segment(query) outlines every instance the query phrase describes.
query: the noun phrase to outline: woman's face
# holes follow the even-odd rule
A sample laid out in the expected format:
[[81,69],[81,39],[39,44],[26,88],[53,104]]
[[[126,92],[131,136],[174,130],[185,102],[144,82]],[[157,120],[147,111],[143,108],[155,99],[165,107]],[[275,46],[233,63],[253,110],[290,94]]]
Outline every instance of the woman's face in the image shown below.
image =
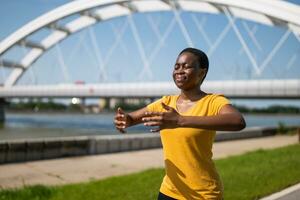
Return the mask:
[[200,88],[199,87],[201,82],[206,73],[205,69],[200,68],[199,64],[195,55],[189,52],[185,52],[178,56],[178,57],[175,64],[173,72],[173,79],[177,87],[180,89],[186,90],[193,89],[196,87]]

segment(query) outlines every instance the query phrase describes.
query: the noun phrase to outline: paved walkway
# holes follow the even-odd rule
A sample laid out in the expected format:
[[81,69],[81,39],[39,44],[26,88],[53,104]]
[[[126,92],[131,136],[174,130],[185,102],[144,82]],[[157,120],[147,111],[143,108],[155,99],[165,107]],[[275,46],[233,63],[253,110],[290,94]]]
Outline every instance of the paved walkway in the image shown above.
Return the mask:
[[260,199],[263,200],[299,200],[300,198],[300,183],[299,183],[295,185],[285,189],[279,192],[273,194],[267,197]]
[[[0,165],[0,188],[11,188],[20,187],[26,185],[42,184],[49,185],[54,185],[81,182],[97,179],[102,179],[107,177],[132,173],[151,168],[163,167],[162,149],[153,149],[149,150],[145,150],[119,153],[88,156],[66,158],[49,160],[36,161],[13,164]],[[269,149],[294,144],[298,142],[297,136],[272,136],[268,137],[251,139],[220,142],[214,143],[214,158],[221,158],[233,155],[242,154],[248,151],[251,151],[259,149]]]

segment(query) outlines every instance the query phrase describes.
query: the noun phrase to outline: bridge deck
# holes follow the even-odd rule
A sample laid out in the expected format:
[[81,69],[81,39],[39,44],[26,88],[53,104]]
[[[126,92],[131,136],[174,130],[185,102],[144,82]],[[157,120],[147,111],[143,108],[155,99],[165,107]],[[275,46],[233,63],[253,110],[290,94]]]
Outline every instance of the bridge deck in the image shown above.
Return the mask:
[[[33,86],[34,85],[24,86],[0,87],[0,97],[7,98],[11,98],[15,97],[19,98],[28,97],[55,97],[59,98],[72,97],[145,97],[158,97],[170,94],[178,94],[179,92],[174,83],[170,82],[161,82],[145,83],[139,82],[141,83],[119,83],[87,84],[83,85],[73,84],[45,85]],[[300,99],[300,80],[240,80],[236,81],[207,81],[203,84],[202,89],[207,92],[212,93],[220,93],[232,98],[273,98],[296,99]]]

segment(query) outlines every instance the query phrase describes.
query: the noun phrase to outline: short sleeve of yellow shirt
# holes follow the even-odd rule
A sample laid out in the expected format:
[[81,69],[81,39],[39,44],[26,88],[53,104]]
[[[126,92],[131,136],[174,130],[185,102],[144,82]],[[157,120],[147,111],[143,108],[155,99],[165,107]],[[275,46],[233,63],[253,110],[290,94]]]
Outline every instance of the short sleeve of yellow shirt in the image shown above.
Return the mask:
[[[163,146],[166,174],[161,185],[160,192],[176,199],[187,199],[191,200],[195,199],[222,199],[223,187],[219,176],[212,160],[212,146],[216,132],[211,130],[192,128],[179,128],[172,129],[163,129],[160,133]],[[213,116],[218,114],[224,105],[230,104],[229,100],[222,95],[214,94],[208,94],[195,103],[195,105],[185,112],[178,112],[184,116]],[[175,95],[173,96],[165,96],[147,106],[147,111],[158,112],[165,112],[161,104],[163,103],[177,110],[176,103],[179,95]]]

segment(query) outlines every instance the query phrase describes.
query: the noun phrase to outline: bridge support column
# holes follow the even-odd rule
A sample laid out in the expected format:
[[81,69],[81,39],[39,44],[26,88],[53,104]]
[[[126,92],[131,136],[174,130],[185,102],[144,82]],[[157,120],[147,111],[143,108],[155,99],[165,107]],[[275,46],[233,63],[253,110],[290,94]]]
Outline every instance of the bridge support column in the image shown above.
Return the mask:
[[89,110],[90,109],[86,108],[86,98],[82,97],[80,100],[80,107],[81,111],[86,112],[86,111],[89,112]]
[[3,126],[3,125],[5,121],[5,109],[4,111],[5,103],[6,103],[4,98],[0,98],[0,127]]

